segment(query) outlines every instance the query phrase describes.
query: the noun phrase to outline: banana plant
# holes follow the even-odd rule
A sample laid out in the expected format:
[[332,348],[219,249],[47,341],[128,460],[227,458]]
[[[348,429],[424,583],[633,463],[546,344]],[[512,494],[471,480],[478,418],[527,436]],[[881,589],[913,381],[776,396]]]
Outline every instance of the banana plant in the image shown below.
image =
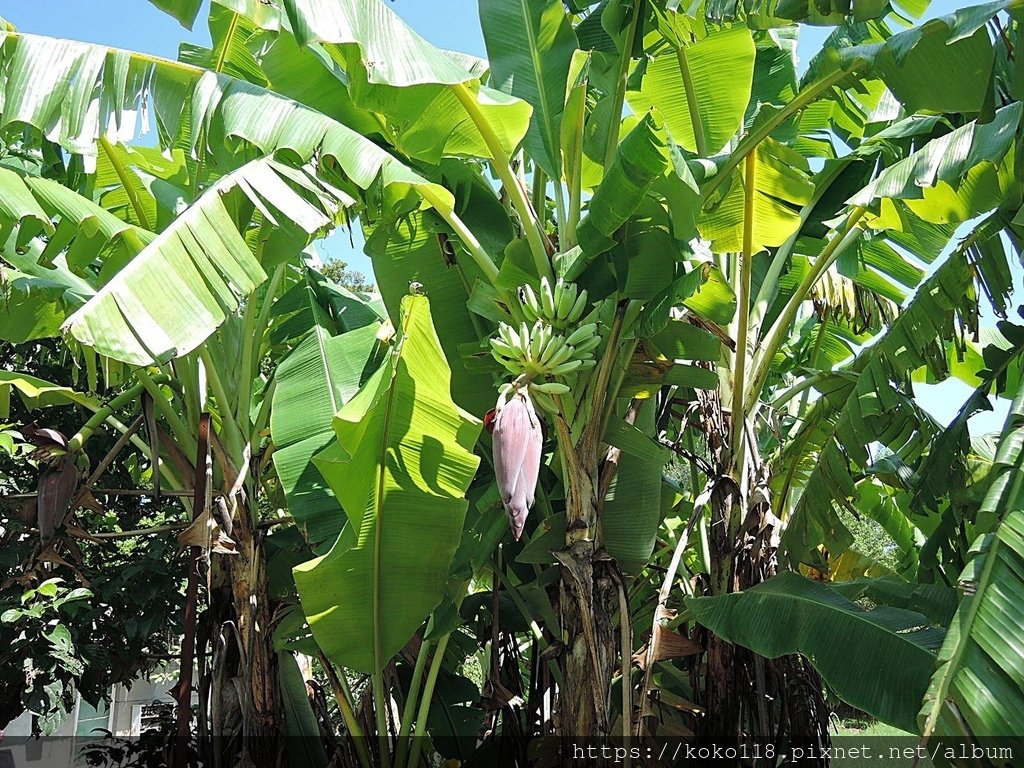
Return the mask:
[[[980,343],[979,305],[1007,318],[1012,302],[1011,252],[1019,255],[1021,93],[1012,53],[1020,31],[1015,2],[991,2],[902,30],[913,4],[693,4],[656,0],[480,0],[487,60],[433,48],[381,0],[214,0],[210,8],[211,49],[183,46],[178,62],[7,31],[2,39],[0,125],[18,127],[4,155],[0,223],[15,305],[33,308],[4,328],[18,341],[62,330],[87,367],[129,377],[115,407],[97,405],[88,430],[111,423],[145,390],[173,441],[141,446],[175,489],[189,487],[188,467],[160,451],[194,456],[200,412],[214,412],[215,483],[225,499],[240,555],[226,570],[251,677],[243,743],[251,758],[266,755],[277,728],[275,680],[295,688],[291,666],[275,675],[277,653],[301,646],[319,654],[359,763],[419,766],[426,735],[441,756],[492,764],[496,749],[536,736],[564,749],[580,737],[680,735],[726,747],[753,733],[768,741],[815,745],[828,738],[822,678],[853,704],[909,728],[955,598],[913,588],[958,569],[958,536],[986,531],[993,515],[958,491],[989,482],[964,431],[966,420],[988,395],[1011,392],[1019,379],[1020,334],[1010,324]],[[289,511],[315,559],[294,568],[302,613],[270,614],[253,501],[262,488]],[[384,306],[326,287],[303,258],[311,241],[357,215]],[[911,384],[954,376],[979,388],[964,417],[946,431],[916,402]],[[848,523],[850,512],[872,515],[908,556],[900,575],[864,565]],[[821,616],[850,628],[851,642],[898,648],[853,679],[822,648]],[[801,75],[794,48],[801,22],[836,27]],[[166,154],[133,146],[132,118],[147,106]],[[200,9],[192,0],[155,2],[189,25]],[[945,461],[962,487],[921,485]],[[799,624],[803,635],[783,639],[773,610]],[[39,385],[14,376],[0,381],[32,399]],[[866,595],[889,609],[874,617],[849,601]],[[345,670],[369,676],[369,697],[358,697]],[[949,718],[928,716],[926,736],[940,738]],[[478,684],[459,674],[471,657],[483,672]],[[309,718],[292,710],[286,720],[309,732]],[[885,683],[912,677],[898,693]]]

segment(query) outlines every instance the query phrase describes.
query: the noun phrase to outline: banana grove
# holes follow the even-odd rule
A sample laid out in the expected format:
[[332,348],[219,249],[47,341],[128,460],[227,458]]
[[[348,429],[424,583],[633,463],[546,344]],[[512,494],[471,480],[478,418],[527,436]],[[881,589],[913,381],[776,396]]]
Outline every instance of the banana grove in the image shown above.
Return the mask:
[[[83,553],[132,527],[101,514],[118,492],[172,504],[173,523],[130,536],[178,535],[177,709],[162,746],[171,764],[371,766],[568,764],[575,743],[646,745],[669,737],[700,746],[786,745],[813,753],[831,741],[830,714],[840,702],[937,747],[1024,739],[1024,408],[1019,290],[1024,201],[1020,2],[1000,0],[924,21],[925,2],[479,0],[487,60],[431,46],[384,0],[213,0],[207,9],[211,48],[183,43],[177,60],[22,32],[4,23],[0,46],[0,370],[1,449],[32,478],[3,522],[5,541],[29,542],[8,569],[21,587],[81,578]],[[361,228],[379,293],[351,291],[323,277],[313,244],[337,228]],[[73,664],[58,692],[39,675],[13,676],[0,714],[50,716],[85,688]],[[917,386],[955,379],[969,395],[940,422],[922,404]],[[1001,435],[976,436],[968,422],[999,399],[1008,414]],[[832,27],[820,51],[798,68],[796,39],[805,25]],[[151,0],[187,26],[200,22],[198,0]],[[0,618],[13,638],[44,613],[20,608]],[[129,681],[142,666],[106,669],[105,684]],[[69,643],[89,643],[90,627],[70,617]]]

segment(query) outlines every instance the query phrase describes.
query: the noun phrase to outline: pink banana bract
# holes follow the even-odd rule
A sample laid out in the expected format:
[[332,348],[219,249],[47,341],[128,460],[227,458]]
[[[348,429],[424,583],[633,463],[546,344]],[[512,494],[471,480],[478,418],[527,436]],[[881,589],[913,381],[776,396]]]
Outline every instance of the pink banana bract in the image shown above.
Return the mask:
[[515,538],[519,541],[523,532],[527,515],[534,502],[542,451],[543,435],[541,424],[527,390],[520,389],[513,392],[507,401],[505,393],[500,396],[494,413],[492,437],[494,466],[500,494]]

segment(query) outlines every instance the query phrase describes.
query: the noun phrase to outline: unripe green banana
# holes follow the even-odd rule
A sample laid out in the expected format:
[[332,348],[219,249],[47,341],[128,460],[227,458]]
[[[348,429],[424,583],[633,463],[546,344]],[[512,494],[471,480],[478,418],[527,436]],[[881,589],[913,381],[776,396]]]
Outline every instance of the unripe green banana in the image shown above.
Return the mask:
[[566,347],[564,336],[559,335],[553,337],[546,345],[541,358],[538,362],[542,366],[548,365],[551,359],[558,353]]
[[536,294],[531,285],[527,284],[522,287],[522,297],[524,307],[528,307],[530,311],[536,317],[540,317],[541,313],[541,307]]
[[512,347],[519,348],[520,346],[520,341],[518,333],[509,325],[502,323],[499,327],[499,337]]
[[550,375],[563,376],[572,373],[582,367],[584,361],[580,359],[573,359],[559,365],[550,370]]
[[594,338],[597,327],[597,323],[590,323],[577,329],[567,338],[567,343],[574,346],[578,346],[587,339]]
[[565,362],[574,356],[575,352],[574,348],[568,344],[564,344],[550,359],[545,366],[549,369],[552,369]]
[[580,292],[566,318],[568,323],[576,323],[582,317],[587,305],[588,295],[585,289]]
[[521,364],[516,360],[510,360],[499,353],[495,350],[491,349],[491,356],[511,373],[518,374],[521,369]]
[[539,316],[533,309],[530,305],[524,302],[521,302],[521,308],[524,316],[531,322],[538,320]]
[[543,349],[544,331],[548,326],[538,321],[533,327],[531,334],[530,346],[528,359],[537,361]]
[[535,404],[536,405],[549,413],[556,415],[559,413],[558,407],[550,397],[542,392],[536,391],[535,387],[531,386],[531,395]]
[[540,360],[553,336],[553,330],[550,325],[543,323],[539,323],[540,329],[540,335],[541,341],[539,347],[539,352],[532,358],[536,361]]
[[520,326],[519,345],[524,359],[529,359],[530,349],[530,327],[523,321]]
[[492,348],[497,352],[513,359],[517,359],[519,356],[518,348],[511,346],[501,339],[491,338],[489,342]]
[[545,276],[541,281],[541,287],[540,298],[544,316],[548,318],[555,318],[555,310],[554,297],[551,284]]
[[588,370],[595,367],[597,362],[593,357],[590,357],[581,361],[582,364],[579,370],[582,371]]
[[567,394],[570,390],[568,386],[562,383],[556,382],[546,382],[544,383],[531,383],[530,388],[535,390],[544,394],[557,395]]
[[598,347],[601,342],[601,337],[594,335],[574,346],[576,353],[580,355],[591,351]]
[[556,313],[557,319],[563,321],[567,320],[571,311],[576,298],[576,288],[575,284],[567,284],[563,281],[559,279],[558,283],[562,288],[560,294],[556,296],[557,300]]

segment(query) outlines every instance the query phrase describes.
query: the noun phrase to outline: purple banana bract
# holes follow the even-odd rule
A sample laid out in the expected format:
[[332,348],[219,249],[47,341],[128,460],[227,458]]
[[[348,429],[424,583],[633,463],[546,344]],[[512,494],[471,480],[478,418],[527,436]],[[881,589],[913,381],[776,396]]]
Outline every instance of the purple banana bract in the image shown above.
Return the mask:
[[527,391],[520,388],[509,395],[504,394],[500,396],[494,412],[492,433],[494,466],[499,490],[515,539],[521,539],[528,512],[534,501],[542,452],[543,436],[542,425]]

